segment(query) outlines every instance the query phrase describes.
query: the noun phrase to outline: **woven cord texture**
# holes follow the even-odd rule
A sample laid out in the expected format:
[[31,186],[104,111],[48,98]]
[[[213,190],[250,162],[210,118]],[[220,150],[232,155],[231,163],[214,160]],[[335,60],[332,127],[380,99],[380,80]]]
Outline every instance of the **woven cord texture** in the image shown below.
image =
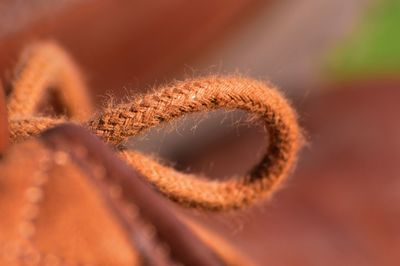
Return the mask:
[[[183,81],[175,82],[130,101],[112,106],[93,114],[87,90],[78,70],[67,54],[54,42],[41,42],[29,47],[23,54],[13,86],[13,90],[8,99],[9,122],[12,142],[19,141],[61,123],[74,121],[82,124],[105,141],[118,147],[130,137],[143,133],[149,128],[172,121],[187,114],[199,112],[206,112],[219,109],[228,110],[238,109],[246,111],[263,122],[269,133],[269,147],[261,162],[245,176],[235,176],[223,181],[210,179],[203,176],[184,173],[161,164],[155,159],[136,151],[120,149],[119,155],[151,182],[157,189],[171,199],[186,206],[214,210],[226,210],[240,208],[254,203],[270,195],[280,183],[290,172],[295,162],[301,142],[301,134],[294,111],[282,95],[273,87],[262,82],[237,76],[212,76]],[[39,102],[45,95],[49,88],[57,89],[68,112],[68,117],[60,118],[40,115],[38,109]]]

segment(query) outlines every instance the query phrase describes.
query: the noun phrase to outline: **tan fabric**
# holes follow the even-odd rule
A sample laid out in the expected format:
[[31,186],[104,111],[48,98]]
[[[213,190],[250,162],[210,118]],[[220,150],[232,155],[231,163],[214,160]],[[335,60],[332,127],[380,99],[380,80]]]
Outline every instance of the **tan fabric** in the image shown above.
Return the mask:
[[[113,265],[173,265],[175,260],[195,265],[221,265],[223,259],[229,266],[248,260],[240,255],[232,256],[233,249],[226,244],[220,246],[221,241],[216,241],[216,245],[206,246],[181,224],[170,211],[154,208],[158,201],[144,188],[140,189],[141,196],[137,198],[124,194],[129,200],[121,198],[123,184],[110,182],[112,178],[99,162],[104,159],[94,158],[93,148],[89,147],[90,138],[78,145],[73,153],[71,149],[75,144],[62,144],[66,139],[57,137],[56,145],[49,139],[35,139],[15,145],[4,154],[4,159],[0,161],[4,176],[0,175],[1,187],[8,193],[0,194],[0,211],[9,214],[0,225],[1,238],[0,243],[0,265],[62,265],[66,264]],[[70,59],[62,50],[53,43],[40,43],[31,47],[27,56],[23,56],[23,60],[14,83],[14,88],[8,100],[9,120],[13,141],[18,142],[58,124],[65,122],[67,118],[56,118],[49,116],[41,116],[40,102],[47,97],[48,88],[56,89],[62,103],[66,106],[69,119],[81,120],[92,107],[86,96],[86,90],[75,92],[76,88],[84,89],[82,80],[78,75]],[[110,129],[110,127],[99,121],[113,115],[113,109],[126,108],[126,103],[105,111],[85,124],[90,128],[90,123],[96,123]],[[120,121],[121,125],[130,126],[135,129],[148,118],[150,124],[155,121],[146,115],[151,109],[142,111],[144,120],[135,124]],[[202,230],[196,233],[210,245],[210,234]],[[115,136],[122,142],[128,136],[122,132],[114,131]],[[79,134],[88,134],[75,128],[73,132],[75,137]],[[154,210],[149,211],[145,208],[151,203],[146,198],[151,199]],[[155,94],[147,97],[154,102],[160,96]],[[132,102],[140,109],[146,107],[138,101]],[[170,257],[168,244],[175,249],[171,251],[174,258]],[[158,230],[158,239],[153,236],[153,230]],[[104,130],[103,138],[112,132]],[[141,209],[140,215],[134,214],[136,209]],[[111,117],[111,123],[120,117]],[[170,234],[173,225],[176,234]],[[79,113],[80,104],[84,113]],[[142,216],[147,217],[150,221],[143,220]],[[185,255],[179,249],[187,250]],[[120,125],[113,126],[118,131]],[[137,199],[140,207],[135,205]]]
[[[56,133],[15,145],[6,152],[0,163],[0,212],[7,214],[0,222],[0,265],[161,265],[238,265],[231,261],[214,246],[208,247],[180,222],[168,202],[146,184],[104,145],[100,141],[78,127],[69,128],[78,141],[70,140],[62,133],[69,131],[64,127]],[[247,261],[239,254],[240,261]]]
[[90,183],[83,172],[62,152],[57,153],[51,152],[38,141],[34,140],[14,146],[8,151],[0,166],[0,213],[5,214],[0,221],[0,265],[35,265],[40,262],[40,265],[58,265],[71,263],[73,265],[136,265],[138,261],[137,253],[129,243],[127,236],[110,211],[104,203],[99,191]]
[[[153,264],[158,265],[172,265],[174,260],[165,255],[167,249],[160,243],[162,238],[173,247],[172,254],[177,261],[197,265],[221,265],[223,259],[228,265],[250,264],[247,259],[237,254],[228,244],[190,221],[185,221],[208,246],[194,236],[168,209],[168,205],[161,209],[162,202],[140,183],[135,182],[123,170],[119,175],[125,175],[125,179],[110,173],[120,163],[108,155],[105,149],[81,132],[79,127],[73,127],[44,139],[47,147],[38,139],[15,145],[6,155],[2,165],[5,176],[1,178],[2,187],[8,190],[0,199],[3,213],[11,213],[0,225],[0,230],[6,232],[0,240],[3,260],[45,264],[65,263],[70,264],[121,265]],[[129,137],[143,133],[145,130],[189,113],[211,111],[217,109],[229,110],[240,109],[248,112],[268,130],[269,146],[267,153],[258,165],[247,175],[223,181],[212,181],[205,177],[181,173],[137,152],[122,150],[118,153],[126,162],[139,172],[159,190],[170,198],[186,206],[214,210],[224,210],[240,208],[254,203],[270,195],[289,173],[295,163],[298,150],[301,144],[301,136],[295,113],[287,102],[273,86],[238,76],[222,77],[211,76],[187,81],[175,82],[146,95],[105,109],[88,118],[92,107],[83,81],[70,58],[62,49],[52,42],[42,42],[29,47],[22,57],[8,102],[10,134],[14,142],[18,142],[71,119],[80,123],[107,142],[118,147]],[[66,108],[65,117],[55,117],[41,112],[41,105],[48,95],[49,88],[57,92],[59,102]],[[141,215],[131,215],[131,211],[137,208],[136,202],[140,205]],[[153,238],[150,228],[157,229],[160,238]],[[104,155],[96,160],[95,146]],[[104,157],[115,163],[111,167]],[[117,179],[116,184],[109,184],[111,179]],[[151,221],[142,221],[142,215]],[[31,162],[27,163],[28,158],[34,158]],[[142,189],[135,190],[135,185]]]

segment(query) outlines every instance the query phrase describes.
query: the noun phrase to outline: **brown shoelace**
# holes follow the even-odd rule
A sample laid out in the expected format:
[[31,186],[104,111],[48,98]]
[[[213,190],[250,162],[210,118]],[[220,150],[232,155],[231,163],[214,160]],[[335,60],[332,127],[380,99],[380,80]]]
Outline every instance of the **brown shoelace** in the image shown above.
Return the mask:
[[[225,181],[213,180],[198,175],[182,173],[159,163],[155,159],[136,151],[120,150],[120,155],[144,176],[161,192],[173,200],[187,206],[213,210],[224,210],[240,208],[254,203],[270,195],[291,170],[296,161],[297,154],[301,144],[301,135],[295,113],[283,96],[273,87],[262,82],[236,76],[221,77],[213,76],[184,81],[175,82],[130,101],[108,107],[100,112],[94,113],[88,92],[79,71],[69,56],[54,42],[41,42],[28,47],[22,55],[13,84],[13,89],[8,98],[7,108],[9,113],[9,120],[11,139],[15,142],[37,134],[48,128],[67,121],[80,123],[105,141],[118,147],[130,137],[142,133],[146,130],[165,122],[169,122],[186,114],[198,112],[206,112],[219,109],[227,110],[238,109],[246,111],[262,122],[269,132],[269,147],[261,162],[245,176],[231,178]],[[65,118],[40,115],[39,109],[50,87],[55,89],[68,114]]]

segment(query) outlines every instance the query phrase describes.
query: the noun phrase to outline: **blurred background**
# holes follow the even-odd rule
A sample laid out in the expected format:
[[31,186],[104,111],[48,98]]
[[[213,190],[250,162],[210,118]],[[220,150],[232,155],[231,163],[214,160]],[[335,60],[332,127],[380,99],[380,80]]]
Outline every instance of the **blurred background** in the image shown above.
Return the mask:
[[[86,77],[93,96],[100,107],[107,92],[120,98],[128,92],[135,94],[172,80],[211,74],[240,74],[272,82],[284,92],[296,108],[308,143],[303,150],[296,170],[283,187],[271,200],[251,209],[233,213],[215,214],[187,211],[192,216],[216,230],[261,265],[400,265],[400,124],[400,0],[297,0],[238,0],[166,1],[156,0],[140,1],[82,0],[38,1],[2,0],[0,4],[0,67],[1,79],[7,89],[21,48],[33,41],[41,39],[55,39],[65,47],[77,61]],[[131,141],[130,146],[151,153],[156,153],[182,171],[201,172],[213,178],[222,178],[246,172],[260,157],[268,144],[268,138],[262,130],[243,122],[245,114],[239,112],[215,113],[188,117],[169,127],[154,130]]]

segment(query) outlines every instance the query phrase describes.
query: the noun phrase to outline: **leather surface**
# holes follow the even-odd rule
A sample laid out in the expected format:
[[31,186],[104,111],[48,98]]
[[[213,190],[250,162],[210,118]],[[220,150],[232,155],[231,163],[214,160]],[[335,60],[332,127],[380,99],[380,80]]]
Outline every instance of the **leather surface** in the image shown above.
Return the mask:
[[[35,227],[35,234],[32,239],[33,245],[40,251],[40,255],[44,261],[52,257],[65,263],[76,263],[102,265],[135,265],[138,259],[136,251],[132,247],[128,238],[109,208],[104,205],[102,197],[94,186],[87,180],[85,172],[72,162],[66,162],[65,165],[57,165],[53,162],[50,170],[46,173],[48,180],[43,189],[43,198],[38,205],[38,216],[34,223]],[[14,256],[18,256],[13,252],[18,252],[17,245],[21,240],[20,231],[23,224],[22,214],[29,205],[26,197],[34,182],[34,175],[41,171],[40,162],[46,149],[43,143],[34,140],[13,147],[5,156],[0,166],[0,185],[1,189],[0,204],[0,211],[6,215],[0,220],[0,238],[1,248],[0,265],[13,265]],[[28,262],[34,258],[26,258]]]
[[6,108],[4,91],[1,82],[0,83],[0,156],[7,147],[9,143],[8,120],[7,122],[7,112]]
[[[38,263],[42,265],[53,262],[71,264],[112,265],[173,265],[177,264],[192,265],[226,265],[221,258],[178,219],[171,204],[154,190],[133,170],[119,159],[99,140],[77,126],[68,125],[55,128],[45,133],[42,138],[30,140],[13,146],[7,150],[0,162],[0,211],[7,214],[0,222],[0,265],[20,265],[21,262]],[[228,265],[237,265],[234,260]]]
[[170,247],[170,251],[173,258],[186,265],[221,265],[221,263],[212,250],[204,245],[187,227],[180,222],[171,209],[170,203],[162,199],[160,195],[156,194],[140,175],[112,154],[101,141],[76,126],[68,125],[70,126],[63,126],[47,131],[43,137],[49,145],[59,148],[70,149],[71,153],[78,155],[83,147],[87,151],[89,160],[81,161],[82,165],[92,161],[103,167],[106,172],[109,181],[120,186],[123,200],[134,203],[137,207],[141,217],[152,224],[157,233],[157,236],[165,242]]

